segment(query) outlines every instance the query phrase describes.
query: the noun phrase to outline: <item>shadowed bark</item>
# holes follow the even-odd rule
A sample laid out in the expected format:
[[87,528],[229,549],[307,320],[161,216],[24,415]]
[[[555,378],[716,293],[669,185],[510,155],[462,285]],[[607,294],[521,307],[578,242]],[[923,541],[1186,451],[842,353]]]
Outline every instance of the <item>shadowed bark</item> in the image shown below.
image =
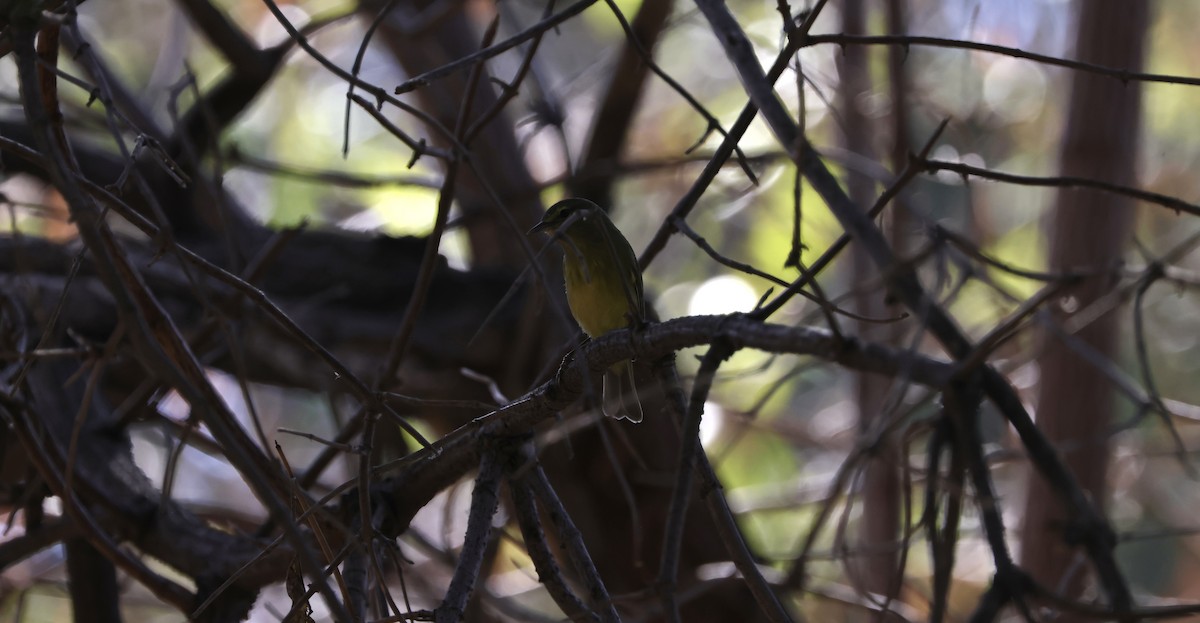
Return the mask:
[[[1109,382],[1091,358],[1063,340],[1057,331],[1049,331],[1038,363],[1041,372],[1037,408],[1038,427],[1056,444],[1084,489],[1100,505],[1107,498],[1108,439],[1116,398]],[[1120,184],[1135,183],[1142,93],[1139,86],[1079,73],[1072,77],[1065,138],[1060,156],[1061,175],[1101,179]],[[1062,302],[1074,311],[1095,303],[1115,286],[1107,271],[1122,261],[1124,247],[1130,238],[1136,204],[1128,198],[1087,190],[1064,190],[1058,195],[1052,212],[1050,266],[1053,271],[1100,271],[1102,275],[1089,278],[1065,292]],[[1021,559],[1036,580],[1068,597],[1078,597],[1090,576],[1069,536],[1072,527],[1059,499],[1036,475],[1031,480],[1024,514]],[[1128,3],[1115,0],[1077,2],[1080,13],[1075,58],[1087,62],[1137,71],[1142,67],[1149,8],[1146,3]],[[1109,360],[1115,357],[1120,315],[1114,310],[1103,313],[1074,334],[1096,354]],[[1068,614],[1066,620],[1083,620]]]

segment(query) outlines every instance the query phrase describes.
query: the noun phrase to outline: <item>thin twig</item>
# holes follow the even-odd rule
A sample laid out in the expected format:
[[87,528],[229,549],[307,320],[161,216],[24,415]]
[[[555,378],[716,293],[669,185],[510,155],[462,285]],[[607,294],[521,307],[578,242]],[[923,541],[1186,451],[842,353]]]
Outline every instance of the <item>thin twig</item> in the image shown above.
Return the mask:
[[987,52],[1110,77],[1125,83],[1132,82],[1150,82],[1196,86],[1200,86],[1200,78],[1163,74],[1137,72],[1026,51],[1016,48],[967,40],[911,35],[852,35],[840,34],[810,35],[803,47],[819,45],[887,45],[936,47]]
[[596,569],[579,530],[571,519],[540,465],[535,463],[527,472],[526,480],[554,528],[564,554],[570,562],[588,590],[589,600],[593,608],[605,623],[618,623],[620,619],[605,586]]
[[472,499],[464,543],[457,566],[443,601],[435,611],[435,622],[440,623],[458,623],[461,619],[480,573],[488,544],[491,538],[492,519],[498,507],[501,467],[495,452],[485,452],[479,467],[479,473],[472,491]]
[[482,61],[496,56],[563,23],[567,20],[577,15],[597,2],[597,0],[580,0],[562,11],[540,21],[511,37],[499,43],[485,47],[478,51],[407,80],[395,88],[394,93],[398,95],[409,92],[452,74],[468,66],[477,66]]
[[[599,617],[573,592],[563,576],[546,539],[538,513],[538,509],[529,483],[515,471],[523,467],[514,461],[507,467],[510,471],[510,487],[513,503],[513,509],[524,540],[526,550],[537,571],[539,580],[546,588],[551,597],[567,617],[574,621],[600,621]],[[527,460],[536,460],[530,452],[521,457]]]

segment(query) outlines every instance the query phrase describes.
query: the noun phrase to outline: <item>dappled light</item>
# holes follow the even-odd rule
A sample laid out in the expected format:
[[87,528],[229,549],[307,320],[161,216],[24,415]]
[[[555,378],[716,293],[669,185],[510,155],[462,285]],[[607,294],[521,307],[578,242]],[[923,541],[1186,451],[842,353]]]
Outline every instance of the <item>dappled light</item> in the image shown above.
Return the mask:
[[44,0],[0,6],[0,417],[0,614],[9,621],[688,621],[1132,621],[1200,617],[1196,447],[1200,442],[1200,234],[1198,1],[1045,0],[981,1],[458,0]]

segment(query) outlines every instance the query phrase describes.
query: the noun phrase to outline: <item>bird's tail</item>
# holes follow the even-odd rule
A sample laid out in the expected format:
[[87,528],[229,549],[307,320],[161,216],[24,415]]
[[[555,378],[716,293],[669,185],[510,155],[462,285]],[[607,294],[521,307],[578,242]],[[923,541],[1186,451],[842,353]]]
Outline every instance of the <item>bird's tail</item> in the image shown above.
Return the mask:
[[635,424],[643,421],[643,411],[637,391],[632,362],[628,360],[613,366],[604,373],[602,395],[603,410],[604,414],[615,419],[627,419]]

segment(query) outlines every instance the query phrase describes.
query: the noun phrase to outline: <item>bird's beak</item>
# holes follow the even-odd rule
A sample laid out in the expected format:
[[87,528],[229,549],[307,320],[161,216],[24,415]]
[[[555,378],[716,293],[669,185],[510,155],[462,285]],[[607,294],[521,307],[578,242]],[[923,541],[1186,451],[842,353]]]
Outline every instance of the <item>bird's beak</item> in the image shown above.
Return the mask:
[[527,235],[539,232],[546,230],[549,226],[545,221],[541,221],[530,229],[527,233]]

